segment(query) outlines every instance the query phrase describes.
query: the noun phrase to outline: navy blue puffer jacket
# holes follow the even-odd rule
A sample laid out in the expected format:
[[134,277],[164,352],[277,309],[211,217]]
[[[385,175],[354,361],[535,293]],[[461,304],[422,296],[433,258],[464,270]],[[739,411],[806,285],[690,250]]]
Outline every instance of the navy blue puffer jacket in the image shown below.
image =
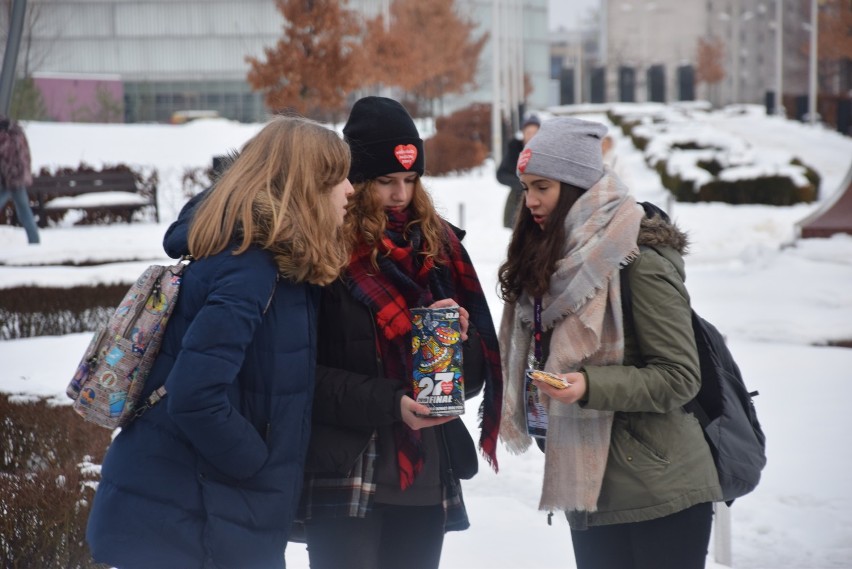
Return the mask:
[[[169,393],[164,400],[120,432],[109,448],[89,520],[87,536],[95,560],[123,569],[254,568],[284,567],[284,549],[299,498],[310,427],[316,353],[317,288],[277,278],[277,268],[269,253],[253,248],[237,256],[228,251],[192,263],[185,271],[181,292],[144,395],[164,383]],[[167,237],[167,252],[185,250],[184,226]]]

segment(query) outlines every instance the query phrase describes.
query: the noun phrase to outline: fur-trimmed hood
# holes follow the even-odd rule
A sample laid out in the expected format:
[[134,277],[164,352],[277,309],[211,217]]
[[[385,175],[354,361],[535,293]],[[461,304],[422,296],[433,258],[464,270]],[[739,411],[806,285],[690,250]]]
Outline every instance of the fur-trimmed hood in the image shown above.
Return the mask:
[[670,247],[682,255],[688,254],[689,240],[687,233],[682,230],[673,222],[660,210],[652,216],[648,216],[646,207],[646,217],[642,219],[637,240],[638,245],[649,247]]

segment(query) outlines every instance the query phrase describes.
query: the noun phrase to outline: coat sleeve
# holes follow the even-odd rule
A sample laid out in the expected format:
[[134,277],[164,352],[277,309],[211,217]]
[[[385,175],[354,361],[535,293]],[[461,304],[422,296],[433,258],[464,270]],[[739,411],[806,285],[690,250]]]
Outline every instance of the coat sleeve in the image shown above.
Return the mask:
[[514,188],[521,188],[520,181],[517,176],[516,170],[518,158],[523,147],[522,140],[513,139],[508,143],[507,148],[500,165],[497,170],[496,178],[502,184]]
[[700,387],[700,371],[697,350],[691,322],[691,312],[688,295],[681,276],[672,263],[653,250],[646,251],[628,268],[632,298],[635,340],[644,362],[643,367],[617,365],[584,367],[589,387],[586,408],[617,411],[665,413],[683,405],[697,394]]
[[194,318],[182,340],[180,352],[166,381],[168,413],[203,458],[223,473],[237,479],[249,478],[262,467],[268,456],[266,444],[252,424],[233,407],[228,396],[229,388],[236,382],[249,346],[262,319],[264,307],[272,292],[275,279],[275,267],[265,254],[251,250],[240,255],[227,254],[198,262],[219,263],[211,282],[206,301]]
[[317,369],[313,413],[313,420],[319,423],[347,427],[377,427],[391,424],[400,419],[400,401],[405,392],[394,382],[386,378],[357,373],[318,364]]

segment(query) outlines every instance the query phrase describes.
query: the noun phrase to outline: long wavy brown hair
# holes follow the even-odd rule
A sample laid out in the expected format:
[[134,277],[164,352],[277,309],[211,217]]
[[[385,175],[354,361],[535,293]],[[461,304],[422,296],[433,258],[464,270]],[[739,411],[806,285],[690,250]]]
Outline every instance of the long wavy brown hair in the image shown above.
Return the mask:
[[245,145],[237,158],[199,206],[189,231],[189,250],[196,259],[219,253],[238,241],[234,254],[240,254],[255,245],[272,252],[282,275],[296,282],[308,282],[322,285],[334,281],[348,261],[348,249],[338,226],[339,213],[330,199],[332,188],[346,179],[350,164],[350,149],[335,132],[302,117],[275,117]]
[[554,271],[557,263],[564,255],[567,238],[564,221],[570,209],[583,192],[581,188],[560,182],[560,194],[553,212],[549,216],[550,222],[546,224],[543,230],[535,222],[528,208],[522,206],[517,216],[508,248],[506,261],[499,267],[498,276],[500,295],[504,302],[515,303],[524,290],[532,297],[542,296],[548,290],[550,278]]
[[[387,214],[375,189],[376,179],[371,179],[353,185],[355,192],[348,205],[348,211],[344,224],[343,232],[348,245],[354,249],[365,245],[371,249],[371,259],[374,266],[378,269],[379,246],[387,225]],[[418,175],[414,187],[412,200],[410,206],[411,218],[405,229],[406,233],[412,225],[420,224],[423,242],[420,254],[424,263],[430,257],[437,264],[444,264],[447,258],[446,253],[447,242],[443,222],[437,213],[430,195],[426,191]]]

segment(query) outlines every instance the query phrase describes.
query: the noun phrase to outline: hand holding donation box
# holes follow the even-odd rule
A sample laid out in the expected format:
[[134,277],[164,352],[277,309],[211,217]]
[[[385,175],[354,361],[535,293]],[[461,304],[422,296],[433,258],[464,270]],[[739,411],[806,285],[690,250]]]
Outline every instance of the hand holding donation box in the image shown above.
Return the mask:
[[429,407],[431,411],[430,416],[456,416],[464,413],[463,354],[459,313],[459,308],[452,307],[411,309],[412,327],[413,393],[416,401]]

